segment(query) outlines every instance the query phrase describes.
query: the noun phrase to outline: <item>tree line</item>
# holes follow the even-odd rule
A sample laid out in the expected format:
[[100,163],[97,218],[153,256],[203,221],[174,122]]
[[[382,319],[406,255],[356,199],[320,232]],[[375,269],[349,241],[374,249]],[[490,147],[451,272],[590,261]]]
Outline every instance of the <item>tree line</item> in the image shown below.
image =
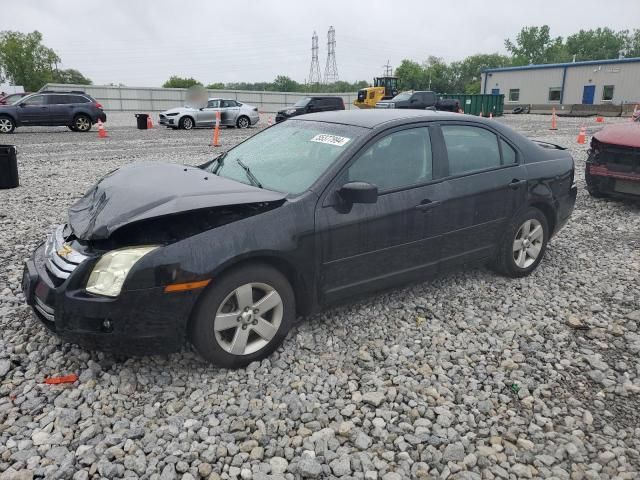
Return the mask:
[[[480,72],[485,68],[606,59],[614,59],[620,57],[640,57],[640,29],[615,31],[607,27],[580,31],[566,37],[552,36],[548,25],[523,27],[514,39],[506,39],[504,43],[507,55],[496,53],[471,55],[459,61],[447,62],[436,56],[429,56],[421,62],[405,58],[395,70],[400,89],[433,90],[439,93],[480,93]],[[36,91],[47,83],[92,84],[91,80],[75,69],[59,69],[60,58],[56,52],[42,43],[43,36],[37,30],[28,34],[12,31],[1,31],[0,36],[0,82],[8,81],[16,85],[22,85],[28,91]],[[300,92],[352,92],[369,85],[370,81],[362,80],[354,82],[339,81],[328,85],[300,83],[285,75],[279,75],[271,82],[251,82],[211,83],[206,85],[191,77],[172,76],[162,86],[168,88],[187,88],[194,85],[202,85],[209,89]]]

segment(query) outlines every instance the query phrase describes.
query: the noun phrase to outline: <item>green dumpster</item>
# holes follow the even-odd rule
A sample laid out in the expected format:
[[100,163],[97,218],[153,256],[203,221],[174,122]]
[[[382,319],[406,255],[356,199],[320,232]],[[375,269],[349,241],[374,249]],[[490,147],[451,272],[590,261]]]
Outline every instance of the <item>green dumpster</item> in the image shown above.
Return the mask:
[[494,116],[500,116],[503,114],[504,106],[504,95],[482,94],[441,94],[439,98],[448,99],[457,99],[465,114],[478,115],[482,112],[483,116],[488,117],[490,112]]

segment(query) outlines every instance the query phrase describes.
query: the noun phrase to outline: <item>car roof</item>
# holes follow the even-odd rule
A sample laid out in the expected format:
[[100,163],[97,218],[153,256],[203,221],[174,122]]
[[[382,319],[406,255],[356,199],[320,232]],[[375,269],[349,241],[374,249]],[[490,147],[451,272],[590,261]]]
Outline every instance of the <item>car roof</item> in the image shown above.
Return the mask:
[[240,103],[238,100],[231,98],[215,97],[211,97],[213,98],[208,98],[208,101],[219,100],[231,100],[238,101]]
[[302,115],[290,119],[287,121],[317,121],[357,126],[371,129],[386,123],[405,120],[414,121],[424,120],[429,121],[447,119],[459,119],[481,121],[480,117],[477,117],[448,112],[439,112],[428,110],[394,109],[355,109],[353,110],[344,110],[314,113]]

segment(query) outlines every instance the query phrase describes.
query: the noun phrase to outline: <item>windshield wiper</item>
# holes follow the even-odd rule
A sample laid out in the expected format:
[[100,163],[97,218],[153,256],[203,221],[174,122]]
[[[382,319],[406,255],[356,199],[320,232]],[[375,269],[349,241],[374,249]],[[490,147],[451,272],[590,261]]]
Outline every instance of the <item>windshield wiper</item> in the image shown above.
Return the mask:
[[260,188],[263,188],[261,183],[258,180],[252,173],[250,169],[247,165],[243,163],[241,159],[237,158],[236,160],[239,165],[243,168],[246,173],[248,179],[250,180],[251,184]]

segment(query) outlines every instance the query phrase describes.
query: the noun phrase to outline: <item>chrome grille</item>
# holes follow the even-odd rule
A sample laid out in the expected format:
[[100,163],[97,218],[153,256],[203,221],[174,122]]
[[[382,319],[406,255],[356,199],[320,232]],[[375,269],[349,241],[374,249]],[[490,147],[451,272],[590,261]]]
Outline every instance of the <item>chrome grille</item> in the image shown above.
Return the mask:
[[55,277],[62,280],[67,279],[77,266],[84,261],[87,257],[74,250],[66,243],[63,235],[64,225],[59,225],[55,230],[48,238],[45,247],[45,264],[48,271]]
[[35,303],[34,307],[45,319],[51,322],[55,322],[55,314],[54,309],[45,304],[45,303],[36,296],[34,298]]

